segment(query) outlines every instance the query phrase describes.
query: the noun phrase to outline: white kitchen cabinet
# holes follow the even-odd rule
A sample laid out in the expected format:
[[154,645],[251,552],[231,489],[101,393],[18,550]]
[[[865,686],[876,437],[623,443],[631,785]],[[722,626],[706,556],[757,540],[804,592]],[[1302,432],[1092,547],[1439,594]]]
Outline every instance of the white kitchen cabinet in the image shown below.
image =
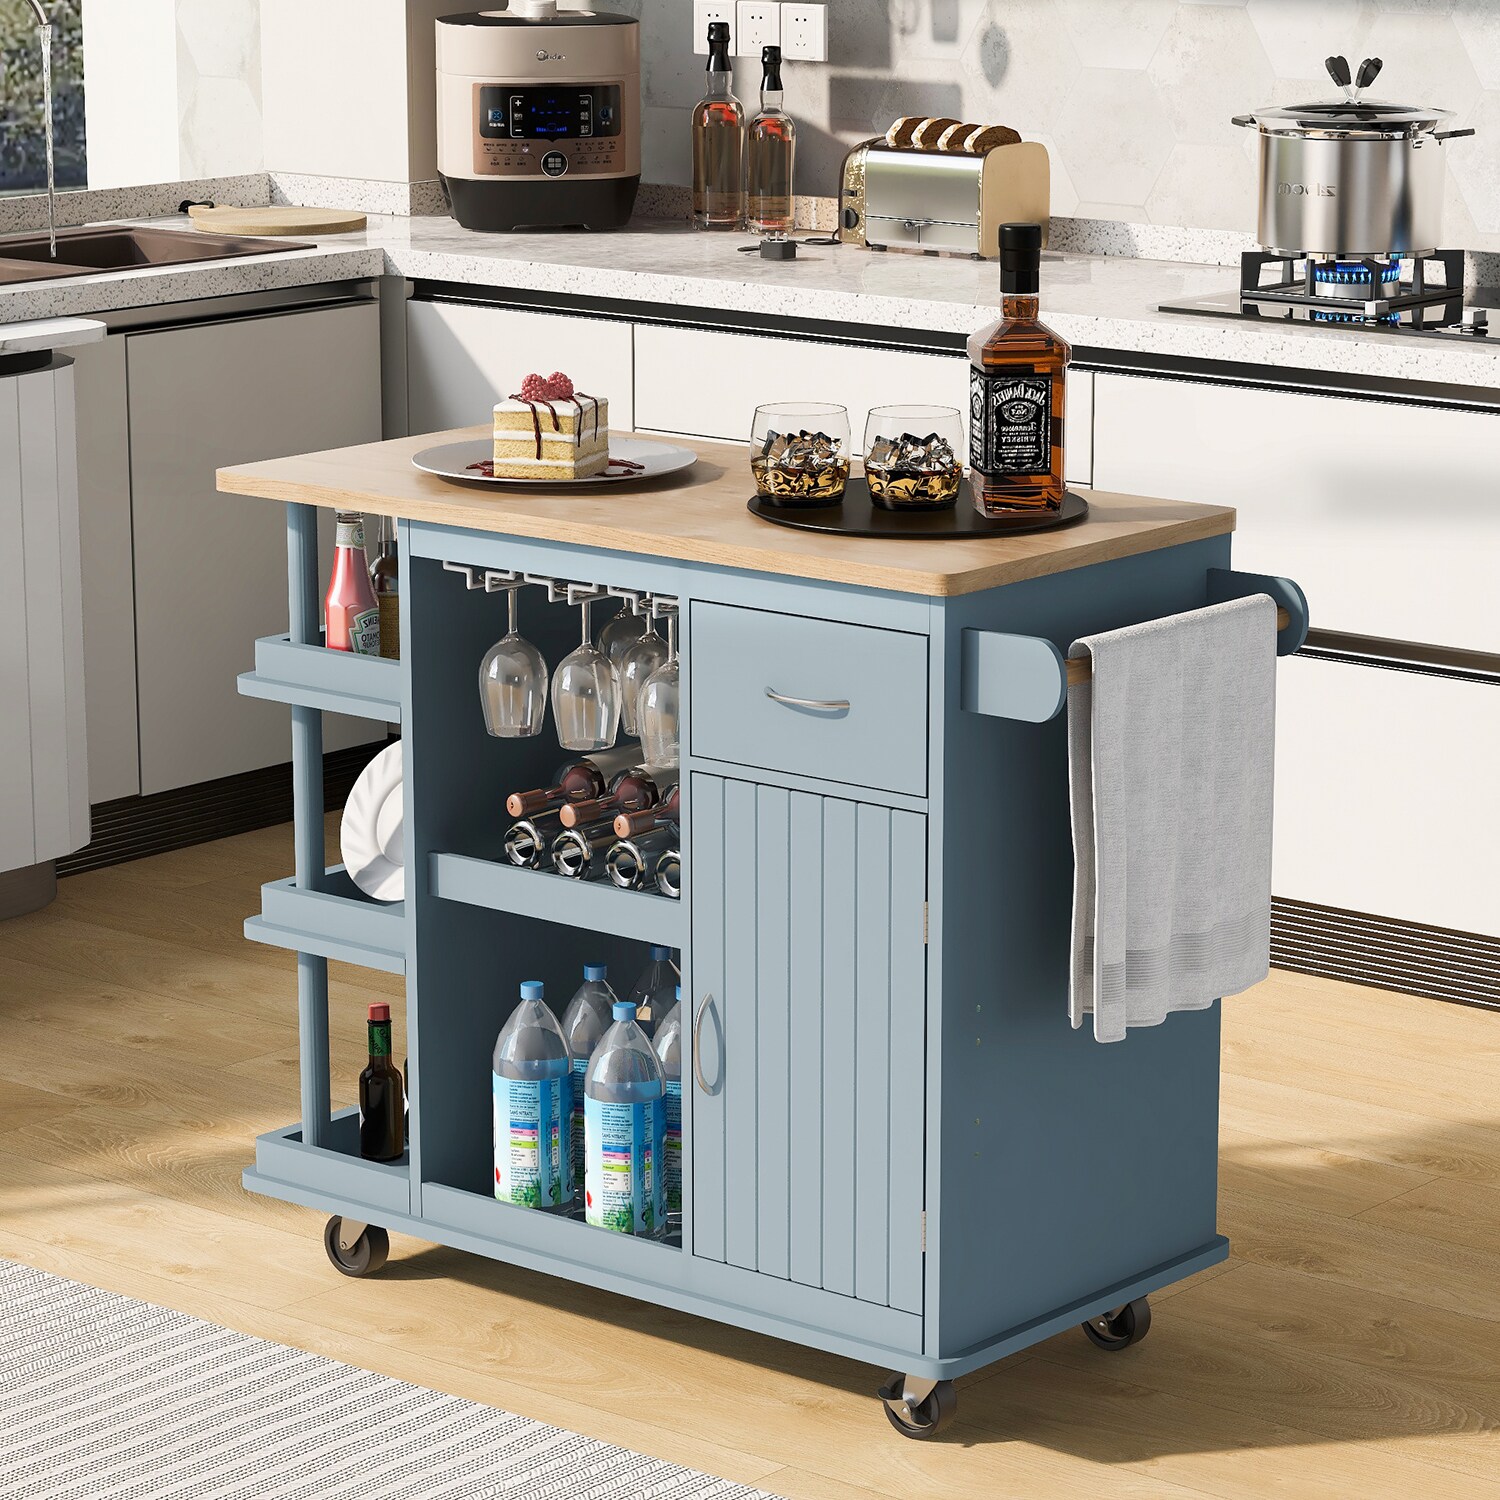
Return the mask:
[[[127,343],[141,792],[145,795],[286,762],[289,748],[288,709],[237,695],[235,676],[252,665],[252,642],[287,629],[284,516],[262,502],[216,493],[214,472],[220,466],[379,440],[381,433],[379,314],[375,302],[359,303],[129,334]],[[366,722],[325,720],[325,749],[362,742],[384,732]]]
[[130,437],[125,338],[117,336],[68,351],[74,363],[77,416],[80,523],[82,559],[84,657],[90,797],[94,803],[104,803],[140,793],[137,709],[136,648],[130,473]]
[[1100,373],[1095,387],[1093,483],[1102,490],[1237,506],[1236,566],[1295,577],[1307,592],[1316,628],[1426,644],[1500,653],[1500,611],[1495,583],[1500,574],[1500,510],[1495,489],[1500,460],[1500,416],[1387,402]]
[[1463,681],[1294,656],[1281,663],[1278,678],[1274,891],[1282,897],[1485,934],[1500,934],[1500,781],[1492,772],[1500,756],[1500,690]]
[[627,323],[465,303],[412,300],[407,307],[407,360],[409,432],[418,434],[489,422],[494,403],[514,393],[527,373],[565,372],[586,392],[609,399],[611,427],[628,432],[634,425],[632,327]]

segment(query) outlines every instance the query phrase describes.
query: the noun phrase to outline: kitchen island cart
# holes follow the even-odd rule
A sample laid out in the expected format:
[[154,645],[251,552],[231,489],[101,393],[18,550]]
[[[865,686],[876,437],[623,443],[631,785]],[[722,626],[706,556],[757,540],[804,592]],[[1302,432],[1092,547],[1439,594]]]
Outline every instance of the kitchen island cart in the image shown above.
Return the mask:
[[[751,487],[745,450],[702,442],[696,467],[674,480],[569,493],[478,493],[413,471],[408,460],[432,435],[223,470],[219,488],[288,504],[290,634],[260,642],[242,690],[292,704],[297,870],[269,886],[246,935],[297,953],[302,1119],[260,1138],[247,1188],[329,1212],[328,1253],[350,1275],[379,1270],[388,1228],[847,1356],[893,1371],[879,1393],[898,1430],[929,1437],[954,1409],[953,1379],[1078,1323],[1101,1348],[1123,1348],[1146,1333],[1149,1293],[1226,1257],[1215,1220],[1220,1008],[1181,1014],[1108,1047],[1069,1027],[1067,1001],[1071,863],[1063,654],[1077,637],[1263,590],[1283,607],[1282,651],[1301,644],[1306,610],[1294,586],[1230,571],[1231,510],[1094,493],[1087,523],[1040,534],[936,543],[846,539],[764,525],[744,509]],[[524,979],[540,977],[560,1005],[587,961],[630,973],[651,943],[679,949],[691,1055],[683,1060],[683,1217],[666,1240],[636,1239],[493,1198],[489,1052]],[[545,784],[561,757],[550,717],[539,738],[493,739],[484,730],[476,671],[519,587],[524,632],[554,664],[578,643],[578,602],[596,596],[676,618],[682,670],[682,879],[680,899],[513,867],[502,860],[506,791]],[[326,710],[400,724],[404,740],[406,900],[372,903],[322,853],[321,719]],[[352,1080],[328,1077],[327,959],[405,973],[410,1107],[408,1154],[393,1164],[360,1159]],[[401,661],[368,660],[321,648],[314,524],[319,506],[397,517],[401,555]]]

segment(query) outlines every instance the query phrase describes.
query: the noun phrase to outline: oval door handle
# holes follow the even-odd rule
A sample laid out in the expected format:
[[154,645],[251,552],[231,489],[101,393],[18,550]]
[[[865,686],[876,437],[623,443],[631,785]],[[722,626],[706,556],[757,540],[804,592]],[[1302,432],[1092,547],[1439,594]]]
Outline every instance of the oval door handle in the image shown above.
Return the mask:
[[848,711],[851,706],[849,700],[826,700],[805,698],[782,694],[767,686],[764,692],[768,698],[783,705],[805,708],[820,711]]
[[713,998],[711,992],[705,992],[694,1017],[692,1032],[692,1064],[695,1081],[700,1090],[706,1095],[711,1094],[712,1090],[704,1077],[701,1067],[701,1031],[707,1008]]

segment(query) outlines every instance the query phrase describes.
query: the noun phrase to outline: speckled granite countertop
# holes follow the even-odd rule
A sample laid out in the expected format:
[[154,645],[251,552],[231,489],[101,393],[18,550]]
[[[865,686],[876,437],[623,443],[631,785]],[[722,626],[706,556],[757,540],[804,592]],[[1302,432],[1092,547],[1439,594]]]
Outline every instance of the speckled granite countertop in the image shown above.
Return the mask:
[[[964,334],[992,320],[998,300],[998,271],[995,264],[831,247],[806,247],[795,262],[771,262],[735,251],[741,237],[700,234],[672,223],[649,221],[622,233],[488,236],[466,231],[447,218],[372,217],[366,233],[318,239],[317,248],[250,260],[135,271],[0,289],[0,324],[388,273],[489,287]],[[1283,324],[1271,327],[1157,311],[1159,303],[1229,290],[1236,273],[1223,267],[1107,256],[1047,255],[1043,268],[1044,318],[1074,345],[1179,359],[1202,359],[1388,379],[1500,388],[1500,339],[1475,343]]]

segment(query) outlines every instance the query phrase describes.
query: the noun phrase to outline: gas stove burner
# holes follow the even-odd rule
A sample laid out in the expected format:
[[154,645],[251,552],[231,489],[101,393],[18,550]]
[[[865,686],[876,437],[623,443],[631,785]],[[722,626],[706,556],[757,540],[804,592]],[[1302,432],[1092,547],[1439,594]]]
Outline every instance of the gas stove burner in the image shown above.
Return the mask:
[[1401,274],[1401,261],[1398,257],[1389,262],[1339,260],[1314,262],[1312,268],[1315,293],[1319,296],[1363,300],[1377,294],[1373,289],[1378,286],[1381,294],[1398,287]]

